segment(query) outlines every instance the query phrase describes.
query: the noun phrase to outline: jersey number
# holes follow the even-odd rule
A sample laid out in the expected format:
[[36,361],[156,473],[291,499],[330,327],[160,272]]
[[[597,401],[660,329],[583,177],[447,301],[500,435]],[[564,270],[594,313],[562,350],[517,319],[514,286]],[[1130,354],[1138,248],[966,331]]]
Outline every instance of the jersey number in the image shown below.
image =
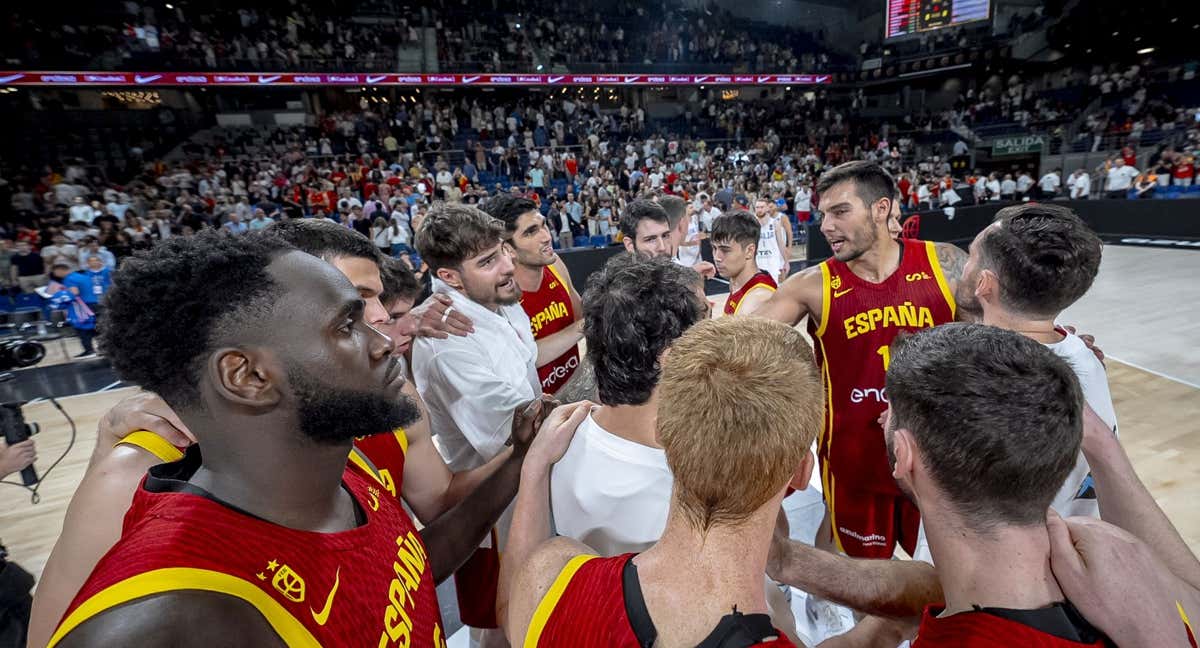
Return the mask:
[[877,354],[881,356],[883,364],[884,369],[885,373],[888,369],[890,361],[890,348],[887,344],[877,349]]

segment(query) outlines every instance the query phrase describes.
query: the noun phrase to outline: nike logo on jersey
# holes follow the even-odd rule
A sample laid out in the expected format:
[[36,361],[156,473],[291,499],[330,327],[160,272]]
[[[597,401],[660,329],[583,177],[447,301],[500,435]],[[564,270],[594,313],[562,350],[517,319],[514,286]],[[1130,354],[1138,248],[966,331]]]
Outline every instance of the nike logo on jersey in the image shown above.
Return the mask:
[[848,288],[841,291],[835,291],[833,294],[834,298],[840,297],[852,291],[854,288]]
[[323,608],[320,612],[310,609],[313,618],[316,623],[321,626],[325,625],[330,615],[332,604],[340,583],[340,566],[335,573],[335,581],[327,597]]

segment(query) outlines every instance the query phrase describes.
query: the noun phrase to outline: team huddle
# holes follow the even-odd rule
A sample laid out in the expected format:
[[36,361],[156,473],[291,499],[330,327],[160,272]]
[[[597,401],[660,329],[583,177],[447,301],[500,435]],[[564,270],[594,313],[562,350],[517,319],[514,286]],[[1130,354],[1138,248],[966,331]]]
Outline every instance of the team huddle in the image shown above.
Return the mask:
[[[831,259],[790,274],[790,236],[766,200],[723,213],[708,227],[714,263],[699,259],[694,207],[672,195],[630,202],[619,223],[625,248],[577,289],[534,202],[503,193],[480,205],[435,205],[414,236],[431,278],[428,287],[358,233],[329,221],[293,219],[238,238],[210,232],[166,241],[126,263],[114,276],[100,341],[118,376],[145,389],[104,416],[98,444],[36,592],[29,646],[446,646],[436,585],[454,577],[461,619],[482,646],[1041,646],[1196,646],[1188,615],[1200,613],[1200,564],[1138,478],[1120,444],[1101,353],[1055,320],[1090,288],[1100,265],[1102,243],[1069,208],[1029,203],[1003,209],[964,251],[952,245],[900,238],[897,184],[875,163],[849,162],[824,173],[817,186]],[[784,592],[795,588],[819,603],[852,609],[855,622],[839,635],[811,637],[798,626]],[[826,511],[814,544],[794,538],[782,510],[818,484]],[[703,282],[718,272],[730,285],[722,316],[714,317]]]

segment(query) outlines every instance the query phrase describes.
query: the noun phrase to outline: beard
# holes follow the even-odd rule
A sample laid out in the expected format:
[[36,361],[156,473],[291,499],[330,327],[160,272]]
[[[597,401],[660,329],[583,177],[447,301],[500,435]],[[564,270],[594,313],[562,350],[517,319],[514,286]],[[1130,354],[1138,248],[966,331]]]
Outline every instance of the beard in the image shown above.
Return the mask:
[[317,445],[339,445],[359,437],[388,432],[412,423],[420,418],[420,411],[413,399],[401,393],[396,400],[384,394],[343,388],[328,384],[309,372],[296,366],[288,368],[288,377],[298,402],[298,413],[301,436]]
[[958,310],[966,315],[965,321],[982,322],[983,310],[982,305],[974,293],[974,287],[978,285],[979,277],[977,273],[974,277],[964,277],[959,281],[955,291],[954,297]]

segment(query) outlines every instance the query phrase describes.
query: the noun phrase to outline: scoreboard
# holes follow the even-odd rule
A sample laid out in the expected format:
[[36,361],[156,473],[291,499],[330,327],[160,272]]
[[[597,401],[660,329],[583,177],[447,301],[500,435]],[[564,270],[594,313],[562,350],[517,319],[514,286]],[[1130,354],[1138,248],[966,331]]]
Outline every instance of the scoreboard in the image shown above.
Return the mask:
[[991,10],[991,0],[887,0],[886,29],[885,38],[893,38],[971,22],[990,19]]

